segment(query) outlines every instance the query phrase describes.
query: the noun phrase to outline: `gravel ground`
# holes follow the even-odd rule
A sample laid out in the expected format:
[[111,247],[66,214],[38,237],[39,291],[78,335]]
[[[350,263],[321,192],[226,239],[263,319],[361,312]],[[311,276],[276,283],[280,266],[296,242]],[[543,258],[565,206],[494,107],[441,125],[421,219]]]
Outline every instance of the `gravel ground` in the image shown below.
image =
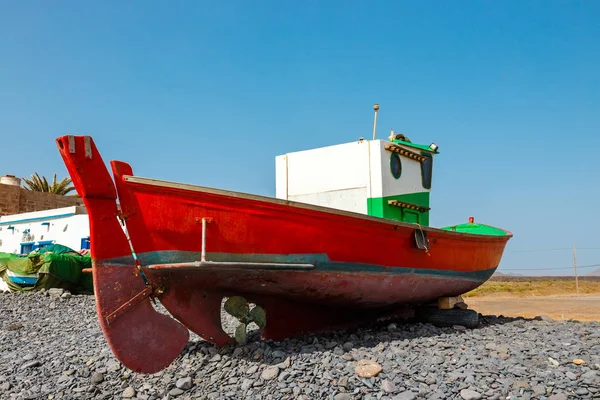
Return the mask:
[[[253,334],[248,345],[217,349],[193,335],[184,353],[168,368],[152,376],[133,373],[120,365],[106,344],[97,321],[93,296],[53,297],[42,293],[22,294],[0,293],[0,399],[111,399],[120,398],[155,399],[223,399],[399,399],[551,399],[600,398],[600,322],[551,321],[544,318],[525,320],[521,318],[485,317],[478,329],[438,328],[428,324],[376,324],[363,329],[277,342],[262,342]],[[227,331],[233,329],[233,321],[226,320]]]

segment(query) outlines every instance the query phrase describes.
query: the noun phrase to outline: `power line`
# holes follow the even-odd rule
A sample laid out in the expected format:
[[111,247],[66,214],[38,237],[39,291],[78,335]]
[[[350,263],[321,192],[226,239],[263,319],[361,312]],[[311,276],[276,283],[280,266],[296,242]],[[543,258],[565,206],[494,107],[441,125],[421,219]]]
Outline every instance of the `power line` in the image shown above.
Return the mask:
[[[540,249],[520,250],[512,250],[508,252],[531,252],[550,251],[563,251],[567,250],[571,251],[574,249],[570,248],[552,248],[548,249]],[[577,250],[600,250],[600,248],[596,248],[590,247],[586,248],[582,247],[577,247]]]
[[[545,271],[546,270],[560,270],[571,269],[574,267],[570,266],[569,267],[549,268],[502,268],[501,271],[508,270],[520,271],[527,270]],[[589,265],[577,266],[578,269],[583,268],[587,268],[600,267],[600,264],[591,264]]]

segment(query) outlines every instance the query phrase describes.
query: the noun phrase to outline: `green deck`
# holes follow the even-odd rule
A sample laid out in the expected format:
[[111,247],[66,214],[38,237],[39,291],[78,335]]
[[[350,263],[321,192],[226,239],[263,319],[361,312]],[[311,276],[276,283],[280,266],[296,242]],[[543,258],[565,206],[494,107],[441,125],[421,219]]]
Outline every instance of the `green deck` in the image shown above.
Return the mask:
[[467,223],[446,227],[441,228],[439,229],[453,231],[464,233],[473,234],[487,235],[498,236],[504,236],[509,235],[507,231],[491,226],[482,224],[474,223]]

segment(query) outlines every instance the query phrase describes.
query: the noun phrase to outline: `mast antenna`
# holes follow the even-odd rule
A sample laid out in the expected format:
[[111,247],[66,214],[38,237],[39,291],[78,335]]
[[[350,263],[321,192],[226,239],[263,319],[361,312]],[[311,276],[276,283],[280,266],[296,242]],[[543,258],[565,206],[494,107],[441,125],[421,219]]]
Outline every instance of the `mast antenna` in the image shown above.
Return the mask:
[[374,104],[374,113],[375,111],[374,119],[373,136],[373,140],[375,140],[376,136],[377,117],[378,115],[379,106],[378,104]]

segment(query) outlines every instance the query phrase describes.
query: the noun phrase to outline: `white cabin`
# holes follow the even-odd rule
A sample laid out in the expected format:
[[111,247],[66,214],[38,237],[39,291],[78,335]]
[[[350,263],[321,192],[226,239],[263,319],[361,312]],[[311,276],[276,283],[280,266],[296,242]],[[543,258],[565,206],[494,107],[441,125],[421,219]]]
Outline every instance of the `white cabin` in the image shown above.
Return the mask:
[[427,225],[429,224],[430,197],[432,178],[433,155],[438,153],[436,144],[424,145],[413,144],[402,135],[396,135],[392,134],[389,140],[368,140],[360,139],[353,142],[285,154],[276,157],[276,198],[322,206],[374,216]]

